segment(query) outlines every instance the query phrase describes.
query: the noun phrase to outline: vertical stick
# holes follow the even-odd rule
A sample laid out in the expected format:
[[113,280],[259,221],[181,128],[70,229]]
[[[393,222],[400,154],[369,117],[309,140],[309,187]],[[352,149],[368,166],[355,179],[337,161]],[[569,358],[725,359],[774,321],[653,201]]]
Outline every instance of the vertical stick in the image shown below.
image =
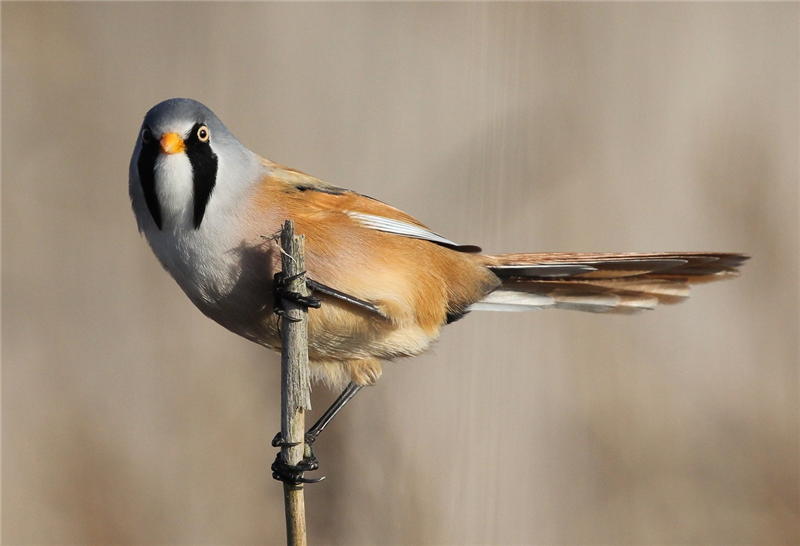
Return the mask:
[[[285,301],[285,308],[290,317],[299,321],[282,320],[281,401],[281,434],[285,442],[298,443],[297,446],[282,449],[282,456],[287,463],[294,465],[300,462],[304,455],[305,411],[310,409],[310,378],[308,368],[307,317],[307,309],[290,301]],[[284,484],[285,513],[287,529],[287,545],[292,546],[306,546],[307,542],[303,485]],[[294,226],[292,221],[287,220],[281,233],[282,261],[282,268],[286,278],[305,273],[304,250],[304,236],[294,236]],[[305,276],[301,275],[288,286],[289,291],[310,295],[305,282]]]

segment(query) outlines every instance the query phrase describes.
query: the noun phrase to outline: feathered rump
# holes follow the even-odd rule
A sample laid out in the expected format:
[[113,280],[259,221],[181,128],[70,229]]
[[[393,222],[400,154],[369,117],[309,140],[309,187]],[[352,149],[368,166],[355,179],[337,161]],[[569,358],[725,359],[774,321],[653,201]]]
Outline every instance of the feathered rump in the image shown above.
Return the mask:
[[474,310],[499,310],[508,311],[546,308],[550,307],[595,312],[630,313],[653,308],[660,303],[677,303],[688,297],[690,284],[719,280],[738,276],[738,267],[749,258],[743,254],[694,252],[688,253],[608,253],[604,254],[566,253],[512,254],[485,256],[486,264],[502,281],[502,286],[470,308]]

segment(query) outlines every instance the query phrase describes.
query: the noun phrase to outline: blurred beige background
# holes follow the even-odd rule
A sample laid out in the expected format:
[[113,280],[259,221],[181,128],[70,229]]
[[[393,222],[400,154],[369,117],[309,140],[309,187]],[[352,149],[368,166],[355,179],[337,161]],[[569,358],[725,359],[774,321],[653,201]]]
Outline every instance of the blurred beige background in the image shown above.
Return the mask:
[[[143,114],[163,98],[188,95],[209,105],[245,145],[264,156],[397,205],[453,240],[478,244],[489,252],[701,250],[742,251],[754,256],[738,280],[697,288],[688,303],[629,318],[553,311],[508,315],[475,313],[450,327],[431,355],[387,365],[382,382],[358,396],[317,444],[326,481],[306,490],[311,544],[797,544],[799,540],[798,448],[798,58],[800,7],[797,3],[609,4],[20,3],[2,2],[2,539],[5,544],[277,544],[285,542],[281,487],[270,478],[271,438],[278,427],[278,357],[203,318],[161,268],[137,232],[127,197],[127,165]],[[314,416],[333,398],[318,387]]]

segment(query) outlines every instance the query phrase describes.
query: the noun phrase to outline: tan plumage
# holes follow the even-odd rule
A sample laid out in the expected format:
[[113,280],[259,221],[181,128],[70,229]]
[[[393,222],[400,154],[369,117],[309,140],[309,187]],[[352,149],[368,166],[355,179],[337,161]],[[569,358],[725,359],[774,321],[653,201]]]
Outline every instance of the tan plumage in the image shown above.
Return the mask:
[[411,216],[380,201],[323,182],[301,172],[263,159],[246,149],[208,109],[193,100],[175,99],[157,105],[147,115],[131,161],[130,192],[137,221],[159,259],[201,311],[227,328],[258,343],[279,349],[278,321],[273,311],[273,275],[279,270],[280,252],[273,237],[286,219],[294,220],[296,232],[305,235],[307,278],[331,290],[314,293],[322,300],[321,308],[309,311],[309,356],[315,375],[331,383],[372,384],[380,377],[382,360],[421,353],[439,336],[442,327],[472,310],[520,310],[552,307],[596,312],[629,313],[685,299],[690,284],[732,277],[746,257],[739,254],[713,253],[578,254],[560,253],[481,255],[477,247],[458,245],[433,232]]
[[[301,172],[262,159],[269,172],[257,186],[248,217],[248,232],[263,245],[261,234],[276,232],[285,218],[294,220],[297,232],[306,236],[306,260],[309,278],[377,306],[379,315],[322,294],[323,307],[309,310],[309,354],[319,377],[338,385],[351,380],[359,384],[372,384],[380,375],[380,360],[421,353],[437,338],[448,319],[474,308],[491,308],[492,294],[497,289],[519,299],[504,305],[537,308],[549,307],[597,312],[628,313],[653,308],[659,303],[674,303],[688,297],[689,284],[733,276],[745,257],[737,254],[707,253],[582,254],[556,253],[488,255],[460,251],[427,241],[366,228],[353,218],[352,212],[374,215],[426,227],[410,215],[374,199],[328,185]],[[270,318],[269,346],[281,347],[275,317]],[[535,295],[550,299],[530,306],[526,295]],[[277,252],[273,248],[270,275],[278,270]]]
[[[276,233],[284,219],[293,219],[297,233],[305,234],[306,261],[309,278],[375,305],[381,314],[372,313],[332,297],[318,294],[324,305],[309,312],[309,355],[319,377],[337,385],[352,379],[359,384],[372,384],[380,375],[380,360],[419,354],[438,336],[449,314],[461,313],[501,283],[484,264],[481,255],[456,251],[424,240],[399,236],[363,227],[348,214],[354,212],[373,214],[424,226],[410,216],[386,204],[352,192],[324,185],[311,177],[264,160],[270,171],[257,188],[248,218],[248,229],[262,246],[265,242],[257,234]],[[269,332],[269,346],[280,347],[276,318],[272,317]],[[273,247],[269,275],[278,270],[277,251]]]

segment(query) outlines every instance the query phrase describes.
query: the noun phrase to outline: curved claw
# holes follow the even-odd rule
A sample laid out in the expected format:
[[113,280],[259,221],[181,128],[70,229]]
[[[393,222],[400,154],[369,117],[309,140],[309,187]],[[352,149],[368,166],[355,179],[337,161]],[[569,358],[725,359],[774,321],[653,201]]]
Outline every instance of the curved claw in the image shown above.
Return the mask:
[[271,467],[273,479],[292,485],[317,483],[325,479],[325,477],[315,478],[305,478],[302,474],[306,471],[316,470],[319,467],[318,462],[312,453],[310,457],[302,461],[296,465],[292,465],[285,462],[279,452]]
[[285,442],[280,432],[279,431],[273,438],[271,442],[272,447],[288,448],[293,447],[300,445],[300,442]]
[[308,308],[321,308],[321,301],[312,295],[306,296],[299,293],[288,290],[287,286],[293,281],[304,276],[307,272],[303,272],[292,276],[285,276],[284,272],[279,272],[274,275],[273,284],[274,299],[273,312],[280,317],[291,322],[297,322],[300,320],[290,317],[283,307],[283,300],[291,301],[298,305]]
[[293,323],[301,321],[301,319],[291,317],[280,305],[273,306],[273,312],[280,317]]
[[307,273],[304,271],[296,275],[290,276],[285,276],[284,272],[279,272],[274,275],[273,282],[273,290],[277,293],[280,298],[291,300],[299,305],[316,308],[321,307],[321,301],[313,295],[306,296],[302,294],[288,290],[287,287],[293,281],[304,276]]
[[324,480],[326,478],[324,476],[319,478],[306,478],[301,476],[290,475],[292,476],[281,475],[277,472],[273,472],[273,478],[279,481],[292,485],[307,484],[318,483]]

